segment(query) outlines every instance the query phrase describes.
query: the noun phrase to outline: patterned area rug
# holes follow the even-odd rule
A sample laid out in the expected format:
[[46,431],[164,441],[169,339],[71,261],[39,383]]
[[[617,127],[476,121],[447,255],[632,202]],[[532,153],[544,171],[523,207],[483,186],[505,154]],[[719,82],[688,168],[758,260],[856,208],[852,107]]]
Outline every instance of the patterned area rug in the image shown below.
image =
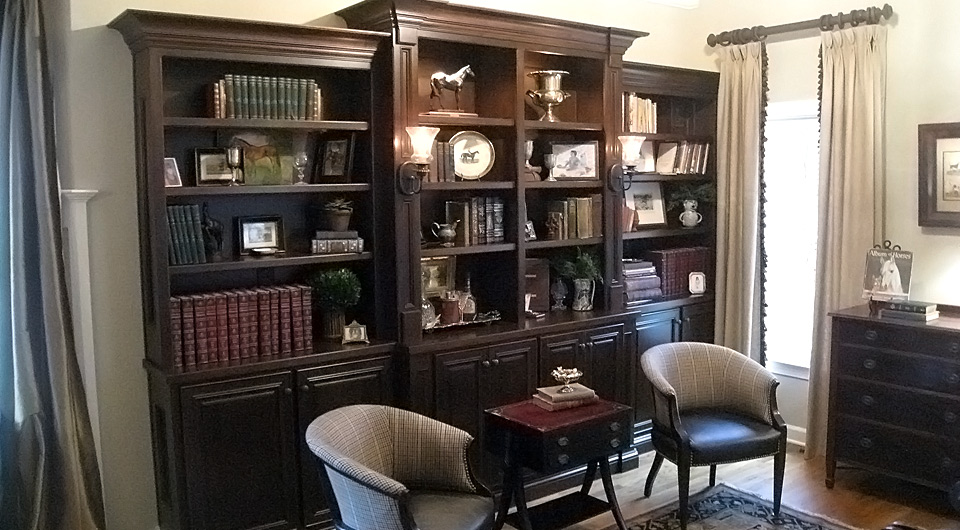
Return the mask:
[[[690,517],[687,530],[854,530],[853,527],[819,516],[802,512],[782,505],[780,514],[774,516],[772,502],[759,498],[752,494],[738,490],[724,484],[720,484],[690,496]],[[676,530],[680,528],[678,516],[678,503],[676,502],[636,517],[627,521],[628,530]]]

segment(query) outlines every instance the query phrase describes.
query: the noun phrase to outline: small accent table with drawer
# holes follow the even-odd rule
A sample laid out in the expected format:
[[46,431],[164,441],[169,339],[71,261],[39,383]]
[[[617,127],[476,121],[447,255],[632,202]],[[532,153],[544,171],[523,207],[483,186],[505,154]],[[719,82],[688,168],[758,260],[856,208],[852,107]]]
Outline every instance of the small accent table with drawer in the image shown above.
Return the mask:
[[[594,404],[557,411],[545,411],[529,400],[491,409],[486,411],[487,434],[485,438],[486,449],[504,459],[505,471],[503,488],[494,529],[500,530],[509,518],[512,525],[521,530],[547,530],[558,529],[610,510],[620,530],[627,530],[613,488],[608,458],[628,448],[631,439],[632,409],[624,405],[603,400]],[[523,479],[523,467],[545,474],[554,473],[586,464],[587,468],[581,490],[533,507],[527,508]],[[588,494],[598,467],[608,501],[602,501]],[[512,501],[518,508],[514,515],[506,516]]]
[[833,488],[837,461],[949,492],[951,505],[960,512],[960,309],[940,306],[941,318],[928,322],[905,321],[870,316],[866,305],[832,313],[832,330],[830,396],[826,458],[826,485]]

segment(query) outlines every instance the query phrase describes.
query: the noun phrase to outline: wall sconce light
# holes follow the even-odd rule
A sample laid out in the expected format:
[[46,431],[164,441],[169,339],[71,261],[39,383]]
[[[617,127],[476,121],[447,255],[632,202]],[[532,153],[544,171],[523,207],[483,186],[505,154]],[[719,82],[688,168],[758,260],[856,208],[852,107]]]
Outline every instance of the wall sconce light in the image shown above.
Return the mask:
[[619,190],[614,191],[624,191],[630,188],[632,181],[629,177],[637,173],[636,167],[642,162],[642,157],[640,153],[641,147],[645,140],[645,136],[628,135],[622,135],[618,137],[622,147],[621,164],[619,171]]
[[422,181],[429,173],[429,164],[434,158],[431,152],[435,138],[440,128],[416,126],[418,127],[406,127],[406,131],[410,138],[413,149],[413,153],[408,161],[403,162],[398,169],[398,190],[405,195],[413,195],[421,192]]

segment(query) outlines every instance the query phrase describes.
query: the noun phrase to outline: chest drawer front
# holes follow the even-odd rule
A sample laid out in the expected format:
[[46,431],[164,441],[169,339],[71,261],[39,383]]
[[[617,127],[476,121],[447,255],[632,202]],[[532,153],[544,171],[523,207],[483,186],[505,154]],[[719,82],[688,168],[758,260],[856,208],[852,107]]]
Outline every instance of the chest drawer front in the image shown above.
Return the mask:
[[846,320],[839,320],[836,328],[840,341],[844,343],[918,353],[926,355],[941,357],[950,360],[960,361],[960,334],[938,331],[933,328],[918,327],[906,324],[902,325]]
[[932,391],[960,395],[960,365],[942,360],[858,347],[844,345],[832,355],[839,355],[840,375],[843,375]]
[[629,449],[632,435],[630,415],[625,413],[612,418],[608,418],[601,422],[578,426],[565,430],[552,433],[543,439],[543,471],[556,471],[572,465],[581,465],[593,459],[609,455]]
[[935,486],[948,487],[960,478],[960,447],[954,439],[920,437],[911,433],[864,422],[848,417],[841,417],[838,422],[837,443],[836,451],[838,459],[886,470],[906,477],[910,477]]
[[960,400],[943,396],[936,396],[909,391],[880,384],[842,378],[838,382],[838,406],[841,413],[871,420],[923,431],[933,434],[960,439]]

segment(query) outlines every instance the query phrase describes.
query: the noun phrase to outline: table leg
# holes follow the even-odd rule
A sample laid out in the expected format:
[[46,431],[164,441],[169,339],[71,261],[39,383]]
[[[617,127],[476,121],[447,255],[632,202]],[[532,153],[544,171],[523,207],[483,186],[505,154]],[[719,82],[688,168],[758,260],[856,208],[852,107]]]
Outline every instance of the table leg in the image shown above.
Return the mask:
[[609,463],[606,457],[602,457],[598,461],[601,477],[608,502],[619,530],[628,530],[619,507],[614,488],[610,471]]
[[592,485],[595,478],[595,474],[597,469],[597,461],[591,461],[588,465],[587,469],[585,473],[584,480],[581,490],[581,494],[589,494]]
[[499,505],[494,524],[493,530],[501,530],[505,523],[506,517],[512,501],[516,482],[520,476],[520,471],[518,467],[516,470],[514,465],[508,465],[505,470],[503,488],[501,493]]
[[[517,465],[516,476],[516,481],[514,487],[514,497],[517,511],[519,530],[532,530],[532,526],[525,497],[525,491],[522,474],[522,468]],[[621,530],[627,530],[625,528]]]

